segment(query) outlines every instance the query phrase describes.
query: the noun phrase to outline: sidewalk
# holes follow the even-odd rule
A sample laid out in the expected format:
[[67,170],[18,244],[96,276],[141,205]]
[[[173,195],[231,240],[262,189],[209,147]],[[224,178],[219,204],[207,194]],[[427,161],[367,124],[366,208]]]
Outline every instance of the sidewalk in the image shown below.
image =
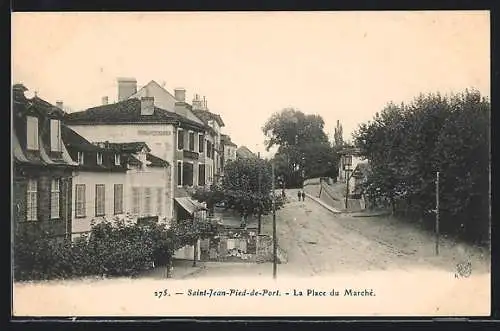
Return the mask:
[[[196,261],[196,267],[193,267],[193,260],[185,260],[175,259],[173,262],[173,268],[171,271],[171,279],[183,279],[190,276],[200,272],[206,268],[204,262]],[[140,274],[137,278],[167,279],[167,267],[157,267],[153,269]]]
[[319,204],[326,209],[333,213],[337,213],[335,214],[341,213],[341,211],[330,206],[322,201],[316,197],[313,196],[306,192],[306,197],[307,197],[312,200]]

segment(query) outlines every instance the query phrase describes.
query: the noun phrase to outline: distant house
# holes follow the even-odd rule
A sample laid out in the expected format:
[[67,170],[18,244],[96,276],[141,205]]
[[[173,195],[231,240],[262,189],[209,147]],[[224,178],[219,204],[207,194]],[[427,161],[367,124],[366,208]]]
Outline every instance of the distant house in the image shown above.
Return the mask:
[[92,144],[68,127],[63,126],[63,136],[69,153],[78,163],[78,167],[74,174],[73,185],[73,194],[74,198],[72,230],[73,238],[90,231],[92,222],[116,216],[130,215],[134,219],[153,216],[160,220],[169,214],[167,201],[170,197],[166,185],[170,172],[167,162],[151,154],[148,146],[144,143],[132,143],[114,144],[106,142]]
[[258,156],[245,146],[240,146],[236,151],[236,157],[245,159],[246,158],[258,158],[256,157]]
[[77,165],[72,159],[65,147],[61,133],[61,121],[64,115],[63,111],[42,99],[36,96],[29,100],[25,95],[27,88],[21,84],[15,84],[13,88],[13,121],[12,125],[13,181],[13,219],[15,227],[23,227],[29,231],[41,230],[46,232],[47,236],[62,239],[70,236],[71,231],[72,209],[72,174]]
[[363,161],[363,158],[361,157],[360,150],[353,147],[347,146],[339,152],[340,157],[338,173],[337,182],[346,182],[346,175],[348,172],[350,177],[357,165]]
[[231,140],[230,136],[224,134],[222,135],[221,135],[222,157],[222,172],[224,169],[224,167],[227,162],[236,159],[236,153],[238,146],[233,142]]

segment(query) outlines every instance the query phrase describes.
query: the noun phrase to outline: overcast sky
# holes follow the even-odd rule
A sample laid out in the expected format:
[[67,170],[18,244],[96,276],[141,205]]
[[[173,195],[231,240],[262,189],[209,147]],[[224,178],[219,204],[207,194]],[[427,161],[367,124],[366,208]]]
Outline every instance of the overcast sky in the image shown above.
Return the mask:
[[66,106],[79,110],[100,104],[102,96],[109,96],[110,102],[117,99],[116,78],[120,76],[136,77],[139,87],[154,79],[172,92],[175,87],[186,87],[189,102],[195,92],[206,96],[210,110],[221,115],[226,123],[225,130],[238,145],[245,145],[252,150],[264,151],[261,127],[272,113],[287,107],[294,107],[306,113],[321,115],[325,121],[327,134],[332,135],[336,120],[341,120],[347,140],[360,123],[367,121],[389,101],[410,101],[421,92],[437,92],[448,93],[474,87],[486,96],[490,96],[490,36],[489,13],[484,11],[461,11],[401,12],[344,12],[158,13],[14,13],[12,19],[13,80],[24,84],[49,102],[63,101]]

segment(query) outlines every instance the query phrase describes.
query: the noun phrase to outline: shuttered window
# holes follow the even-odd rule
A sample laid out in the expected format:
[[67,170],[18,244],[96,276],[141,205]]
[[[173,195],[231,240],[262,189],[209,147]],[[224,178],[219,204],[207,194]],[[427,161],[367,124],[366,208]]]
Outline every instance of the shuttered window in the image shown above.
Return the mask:
[[205,138],[204,140],[204,135],[200,134],[198,138],[199,138],[198,141],[199,139],[198,143],[199,153],[203,153],[204,151],[204,144]]
[[177,132],[177,149],[179,150],[183,150],[184,148],[184,131],[182,129],[178,129]]
[[105,214],[105,185],[103,184],[96,184],[95,206],[95,216],[104,216]]
[[123,212],[123,184],[114,184],[114,214],[122,214]]
[[85,196],[86,192],[85,188],[86,188],[85,184],[76,184],[75,189],[75,216],[78,217],[85,217],[86,215],[86,198]]
[[183,163],[182,161],[178,161],[177,164],[177,184],[178,186],[182,186],[183,184]]
[[53,179],[51,183],[51,201],[50,210],[51,219],[55,219],[60,218],[60,180],[58,179]]
[[190,151],[194,151],[195,149],[195,136],[194,132],[189,132],[189,149]]
[[28,116],[27,119],[27,149],[32,150],[38,150],[39,148],[38,133],[38,117]]
[[29,179],[28,181],[27,192],[27,220],[30,221],[35,221],[38,219],[37,214],[37,197],[38,193],[37,188],[37,180],[35,179]]
[[140,202],[141,198],[140,193],[140,188],[138,187],[133,187],[132,190],[132,213],[136,215],[139,215],[140,213]]
[[163,188],[157,188],[156,192],[157,204],[157,215],[162,215],[163,213]]
[[146,216],[150,216],[152,212],[152,199],[151,188],[147,187],[145,188],[144,189],[144,213]]
[[61,124],[59,120],[51,119],[50,122],[51,151],[60,152],[62,149],[61,128]]
[[204,186],[205,184],[205,165],[203,164],[199,164],[198,167],[198,185],[200,186]]

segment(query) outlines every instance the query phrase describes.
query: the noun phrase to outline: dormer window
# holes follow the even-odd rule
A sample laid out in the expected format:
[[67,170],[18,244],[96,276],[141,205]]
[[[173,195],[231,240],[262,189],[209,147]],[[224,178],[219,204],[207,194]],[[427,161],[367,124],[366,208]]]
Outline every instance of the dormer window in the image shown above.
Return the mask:
[[97,163],[98,165],[102,165],[102,153],[98,152],[97,155]]
[[51,119],[50,122],[50,137],[51,151],[57,152],[61,152],[62,150],[61,128],[61,123],[60,121],[55,119]]
[[115,154],[115,165],[118,166],[121,164],[120,154]]
[[80,151],[77,156],[78,158],[78,164],[83,165],[84,163],[84,153]]
[[38,117],[28,116],[27,119],[27,149],[30,150],[38,150],[39,148],[38,133]]

